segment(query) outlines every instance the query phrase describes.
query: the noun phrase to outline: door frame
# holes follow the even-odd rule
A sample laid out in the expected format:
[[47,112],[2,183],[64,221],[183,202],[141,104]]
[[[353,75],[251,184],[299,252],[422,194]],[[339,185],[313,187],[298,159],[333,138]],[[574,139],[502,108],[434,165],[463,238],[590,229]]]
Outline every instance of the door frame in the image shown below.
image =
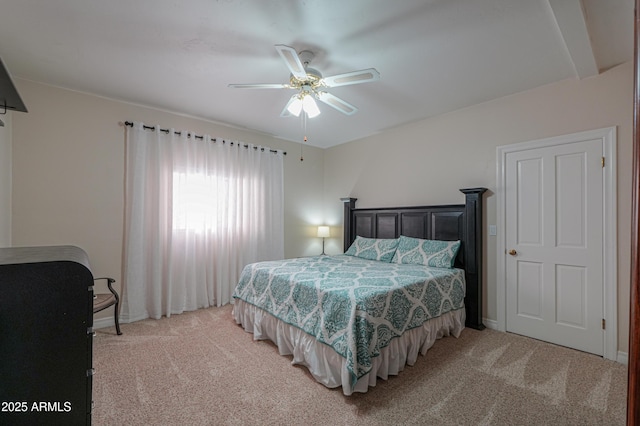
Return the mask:
[[603,144],[603,155],[605,159],[603,179],[603,316],[606,322],[603,345],[603,358],[618,361],[617,344],[617,183],[616,178],[617,146],[617,135],[616,126],[599,129],[502,146],[497,147],[496,212],[498,232],[496,244],[497,274],[496,292],[497,306],[497,317],[496,326],[499,331],[506,331],[506,202],[505,198],[506,176],[506,157],[509,153],[573,143],[591,139],[601,139]]

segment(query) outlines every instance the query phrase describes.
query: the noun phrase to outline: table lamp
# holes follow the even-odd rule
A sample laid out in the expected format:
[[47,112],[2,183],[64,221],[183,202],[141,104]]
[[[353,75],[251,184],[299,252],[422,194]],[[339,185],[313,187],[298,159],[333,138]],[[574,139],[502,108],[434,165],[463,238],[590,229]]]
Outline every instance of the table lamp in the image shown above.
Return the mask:
[[323,255],[325,255],[324,246],[325,238],[331,237],[330,236],[330,227],[328,226],[318,226],[317,237],[323,239],[322,254]]

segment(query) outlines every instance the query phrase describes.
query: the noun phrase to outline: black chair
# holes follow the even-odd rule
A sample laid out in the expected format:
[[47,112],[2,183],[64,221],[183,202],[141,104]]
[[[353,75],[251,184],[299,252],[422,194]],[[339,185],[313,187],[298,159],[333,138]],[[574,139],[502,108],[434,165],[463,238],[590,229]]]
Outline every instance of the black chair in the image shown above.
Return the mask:
[[113,289],[112,285],[115,281],[114,279],[107,277],[102,277],[100,278],[95,278],[94,281],[103,280],[107,280],[107,285],[110,293],[102,293],[94,294],[93,307],[93,312],[94,314],[111,306],[115,305],[114,312],[114,318],[117,335],[121,335],[118,316],[119,312],[119,294]]

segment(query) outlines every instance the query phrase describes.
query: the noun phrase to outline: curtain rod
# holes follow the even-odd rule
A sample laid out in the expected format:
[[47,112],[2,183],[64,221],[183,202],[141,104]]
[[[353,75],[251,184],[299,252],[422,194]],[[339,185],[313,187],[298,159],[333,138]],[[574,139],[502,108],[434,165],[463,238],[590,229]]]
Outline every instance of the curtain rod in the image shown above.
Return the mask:
[[[188,138],[192,136],[196,139],[203,140],[205,136],[194,135],[196,134],[187,133]],[[156,128],[152,126],[143,125],[143,129],[148,130],[155,130]],[[129,121],[125,121],[124,124],[126,126],[133,127],[134,123]],[[169,134],[170,129],[164,129],[160,128],[159,131]],[[243,144],[245,145],[237,144],[240,146],[244,146],[244,148],[249,148],[249,144]],[[174,131],[174,134],[180,135],[183,133],[180,131]],[[269,149],[269,151],[273,153],[277,153],[277,150]],[[214,142],[218,142],[216,138],[210,139]],[[260,147],[261,151],[265,151],[265,147]],[[259,148],[257,146],[253,146],[254,150],[256,150]],[[287,155],[287,151],[283,151],[283,155]],[[221,140],[223,144],[228,143],[224,140]],[[232,147],[235,142],[229,142]]]

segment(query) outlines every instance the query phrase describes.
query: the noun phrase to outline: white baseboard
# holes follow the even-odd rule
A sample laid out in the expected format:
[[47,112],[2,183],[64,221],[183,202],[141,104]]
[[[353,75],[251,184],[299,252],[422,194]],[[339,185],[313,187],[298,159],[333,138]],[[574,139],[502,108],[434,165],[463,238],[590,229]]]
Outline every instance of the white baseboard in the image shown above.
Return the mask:
[[[111,327],[114,327],[115,325],[113,317],[109,317],[105,318],[94,320],[93,327],[94,330]],[[628,365],[628,353],[620,351],[618,351],[617,354],[616,362],[626,365]],[[488,329],[498,330],[497,321],[485,318],[484,317],[483,323]]]
[[628,353],[620,351],[618,351],[616,361],[619,363],[626,365],[628,365]]
[[114,327],[115,325],[114,318],[112,317],[106,317],[108,318],[94,319],[93,326],[93,330],[100,329],[110,327]]
[[495,330],[498,330],[497,320],[492,320],[485,318],[483,318],[483,323],[485,326],[487,328]]

